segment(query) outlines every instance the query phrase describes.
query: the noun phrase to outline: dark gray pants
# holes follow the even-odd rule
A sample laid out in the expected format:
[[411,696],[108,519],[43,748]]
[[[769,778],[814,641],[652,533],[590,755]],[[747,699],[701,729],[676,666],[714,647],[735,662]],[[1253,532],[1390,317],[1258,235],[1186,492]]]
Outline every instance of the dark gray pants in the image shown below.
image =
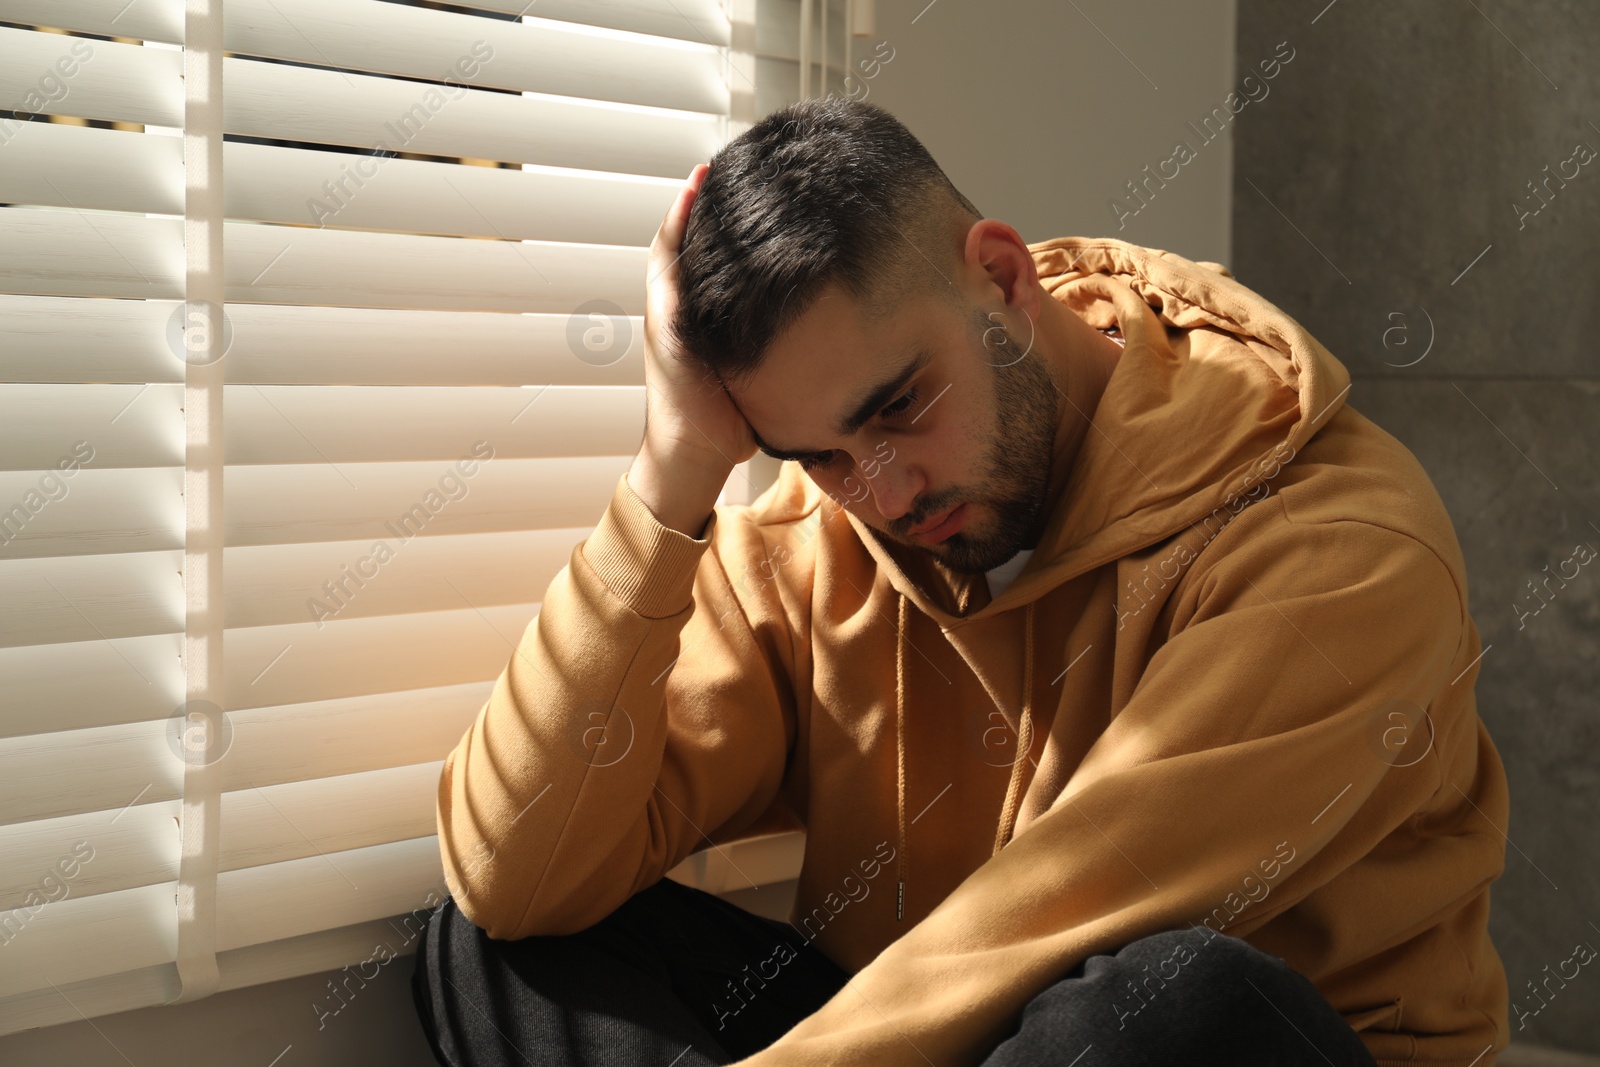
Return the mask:
[[[491,940],[448,901],[434,912],[418,948],[413,988],[419,1015],[439,1063],[452,1067],[699,1067],[731,1063],[766,1047],[835,994],[850,978],[789,924],[754,915],[716,896],[662,878],[584,932],[509,942]],[[987,1056],[982,1067],[1128,1067],[1173,1064],[1228,1064],[1234,1067],[1376,1067],[1362,1041],[1308,980],[1280,960],[1236,938],[1193,927],[1156,933],[1108,954],[1091,956],[1027,1003],[1016,1029]]]

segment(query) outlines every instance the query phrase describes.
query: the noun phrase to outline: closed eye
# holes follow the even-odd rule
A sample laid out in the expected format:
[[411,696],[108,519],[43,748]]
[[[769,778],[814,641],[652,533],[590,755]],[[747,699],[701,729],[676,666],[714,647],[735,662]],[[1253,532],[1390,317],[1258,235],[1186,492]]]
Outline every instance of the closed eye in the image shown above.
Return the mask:
[[880,414],[886,417],[893,418],[906,414],[914,404],[917,396],[917,389],[909,390],[899,398],[881,410]]
[[[906,415],[915,404],[917,397],[917,390],[912,388],[881,410],[880,416],[891,419],[897,419]],[[809,471],[829,466],[837,456],[837,450],[829,450],[799,460],[802,468]]]

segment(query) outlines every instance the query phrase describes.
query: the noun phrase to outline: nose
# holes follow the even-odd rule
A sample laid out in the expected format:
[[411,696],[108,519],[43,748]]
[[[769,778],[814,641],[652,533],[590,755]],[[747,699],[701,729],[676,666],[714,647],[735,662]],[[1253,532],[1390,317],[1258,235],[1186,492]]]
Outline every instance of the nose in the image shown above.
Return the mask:
[[907,514],[923,485],[904,457],[897,457],[886,464],[872,457],[857,465],[857,477],[861,478],[871,491],[875,506],[886,522],[894,522]]

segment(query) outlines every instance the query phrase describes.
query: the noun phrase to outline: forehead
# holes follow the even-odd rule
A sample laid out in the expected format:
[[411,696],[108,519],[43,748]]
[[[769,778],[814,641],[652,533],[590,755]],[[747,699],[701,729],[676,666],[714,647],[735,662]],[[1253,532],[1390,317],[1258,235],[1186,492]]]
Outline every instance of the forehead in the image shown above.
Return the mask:
[[891,311],[869,308],[838,286],[828,286],[796,320],[773,340],[756,374],[729,390],[764,448],[774,452],[795,454],[829,448],[840,431],[839,423],[915,356],[925,363],[932,360],[930,321],[926,309],[910,299]]

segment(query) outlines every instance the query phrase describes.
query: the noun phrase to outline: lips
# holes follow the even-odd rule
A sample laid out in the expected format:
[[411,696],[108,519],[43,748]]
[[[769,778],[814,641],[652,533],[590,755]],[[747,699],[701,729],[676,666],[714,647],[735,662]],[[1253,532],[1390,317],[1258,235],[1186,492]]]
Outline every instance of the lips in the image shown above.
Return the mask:
[[917,535],[925,533],[935,528],[944,522],[960,505],[958,504],[932,517],[923,523],[908,530],[908,535]]
[[940,515],[936,515],[925,523],[920,523],[911,530],[909,536],[913,539],[931,547],[959,533],[966,524],[966,504],[958,504]]

